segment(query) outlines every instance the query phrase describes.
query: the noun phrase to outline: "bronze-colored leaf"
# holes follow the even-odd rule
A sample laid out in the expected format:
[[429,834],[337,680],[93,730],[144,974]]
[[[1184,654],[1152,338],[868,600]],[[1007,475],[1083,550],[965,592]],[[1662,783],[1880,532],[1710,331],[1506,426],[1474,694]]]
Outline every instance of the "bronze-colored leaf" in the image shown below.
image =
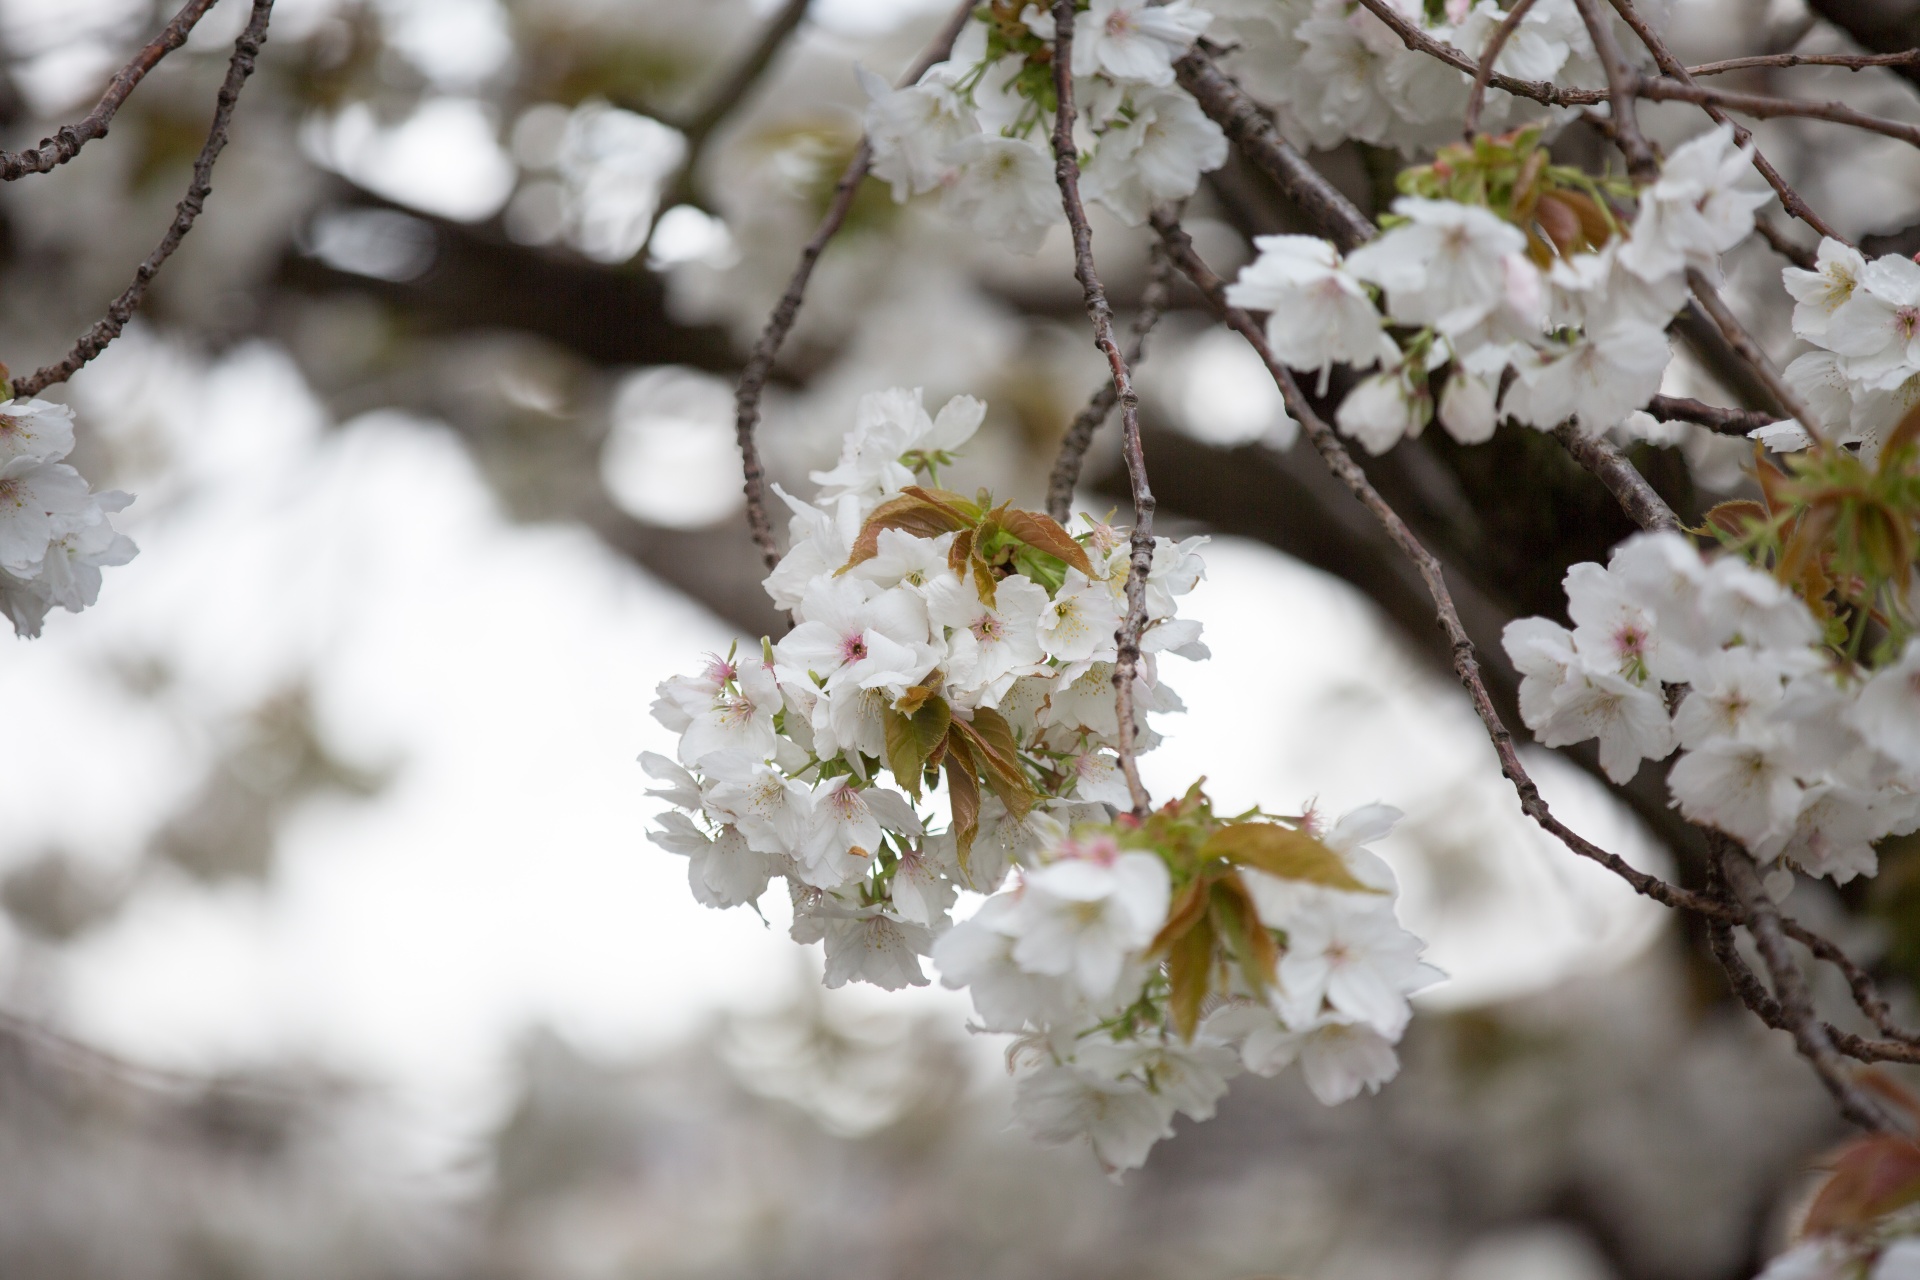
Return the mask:
[[997,712],[987,708],[975,709],[972,722],[953,720],[949,737],[965,737],[971,755],[988,785],[1016,819],[1024,817],[1038,798],[1019,760],[1017,747],[1010,726]]
[[1165,923],[1150,945],[1148,951],[1149,955],[1166,955],[1191,928],[1206,916],[1209,896],[1210,877],[1203,875],[1193,879],[1172,903]]
[[1884,474],[1890,466],[1901,461],[1900,454],[1920,436],[1920,404],[1916,404],[1913,408],[1909,409],[1886,439],[1882,447],[1878,465],[1880,472]]
[[1731,500],[1718,504],[1705,514],[1706,522],[1736,538],[1744,537],[1751,533],[1754,527],[1766,524],[1771,517],[1765,505],[1751,500]]
[[1010,534],[1024,543],[1063,561],[1089,577],[1093,576],[1094,570],[1084,549],[1061,525],[1045,514],[1015,509],[1003,508],[995,512],[1001,526]]
[[1378,892],[1355,878],[1339,855],[1304,830],[1289,829],[1276,824],[1256,821],[1228,824],[1213,833],[1199,851],[1203,858],[1219,857],[1237,865],[1251,867],[1279,877],[1352,892]]
[[1211,983],[1215,946],[1214,933],[1204,915],[1174,943],[1167,961],[1170,988],[1169,1009],[1176,1029],[1183,1039],[1191,1039],[1198,1025],[1202,1008]]
[[920,781],[927,765],[946,738],[951,718],[950,708],[944,699],[931,695],[911,715],[888,707],[883,714],[888,764],[897,782],[917,801],[920,795]]
[[1209,915],[1217,932],[1227,940],[1249,985],[1257,995],[1262,993],[1277,980],[1279,952],[1272,935],[1261,920],[1250,892],[1238,873],[1229,872],[1217,878],[1209,896]]
[[1862,1228],[1895,1211],[1920,1202],[1920,1145],[1903,1135],[1882,1133],[1863,1136],[1843,1146],[1831,1160],[1832,1175],[1816,1195],[1808,1211],[1803,1228],[1807,1234],[1848,1231]]
[[950,570],[958,576],[964,575],[968,562],[972,555],[976,534],[975,529],[964,529],[957,533],[948,550],[948,562]]
[[945,740],[944,770],[948,786],[953,831],[955,836],[958,861],[962,874],[971,880],[970,853],[978,828],[980,797],[976,763],[964,737],[949,733]]
[[867,517],[853,543],[848,560],[836,573],[840,574],[877,555],[877,539],[884,530],[895,529],[920,537],[931,538],[970,527],[971,521],[947,504],[932,500],[922,491],[910,487],[899,496],[882,503]]
[[968,561],[974,580],[976,591],[982,602],[990,608],[997,607],[996,578],[991,569],[978,553],[976,540],[975,548]]

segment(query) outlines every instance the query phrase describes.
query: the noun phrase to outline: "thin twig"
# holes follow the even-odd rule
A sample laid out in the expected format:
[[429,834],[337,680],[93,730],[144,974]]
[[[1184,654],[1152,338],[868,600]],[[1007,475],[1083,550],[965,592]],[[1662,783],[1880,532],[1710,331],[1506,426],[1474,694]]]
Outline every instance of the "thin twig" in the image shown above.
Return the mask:
[[1480,672],[1475,648],[1460,619],[1440,564],[1372,485],[1333,432],[1301,392],[1290,371],[1274,356],[1253,317],[1226,302],[1224,282],[1199,258],[1186,231],[1175,220],[1156,213],[1152,222],[1175,262],[1207,300],[1213,312],[1251,344],[1266,365],[1290,411],[1330,469],[1379,522],[1391,540],[1413,562],[1434,602],[1437,618],[1450,644],[1455,672],[1467,692],[1525,813],[1577,854],[1608,868],[1640,893],[1662,904],[1712,917],[1728,917],[1732,910],[1721,902],[1674,885],[1631,866],[1625,860],[1585,839],[1555,817],[1521,762],[1511,734],[1498,714]]
[[1628,516],[1643,529],[1654,531],[1679,531],[1683,526],[1678,517],[1631,462],[1606,440],[1584,436],[1571,422],[1555,428],[1552,433],[1578,462],[1601,481],[1615,497]]
[[[1064,524],[1070,516],[1072,499],[1087,451],[1098,428],[1109,418],[1118,396],[1111,378],[1103,381],[1065,432],[1049,480],[1045,507],[1050,517]],[[1137,368],[1146,353],[1146,340],[1168,305],[1173,268],[1162,244],[1156,240],[1150,247],[1150,262],[1140,309],[1131,325],[1126,361],[1130,369]]]
[[1777,414],[1711,405],[1696,399],[1657,395],[1648,403],[1647,412],[1661,421],[1682,421],[1701,426],[1720,434],[1746,436],[1752,431],[1781,420]]
[[1806,1058],[1847,1119],[1872,1131],[1898,1131],[1899,1126],[1878,1101],[1861,1089],[1821,1021],[1817,1018],[1806,980],[1788,946],[1778,908],[1765,891],[1750,855],[1733,840],[1717,833],[1709,833],[1709,843],[1727,887],[1746,914],[1746,923],[1770,977],[1774,996],[1798,1051]]
[[1920,1047],[1920,1034],[1901,1026],[1893,1017],[1891,1007],[1880,994],[1870,975],[1835,943],[1783,914],[1782,927],[1787,936],[1807,947],[1813,955],[1838,969],[1846,981],[1856,1004],[1881,1033],[1891,1039],[1908,1045]]
[[1074,0],[1052,0],[1055,34],[1053,77],[1057,103],[1052,139],[1056,177],[1073,243],[1076,277],[1081,284],[1097,347],[1105,354],[1121,413],[1123,455],[1131,485],[1135,519],[1130,538],[1130,566],[1125,588],[1127,611],[1116,634],[1117,652],[1113,676],[1117,713],[1117,755],[1126,780],[1135,818],[1146,818],[1151,800],[1139,776],[1135,752],[1134,685],[1146,612],[1145,588],[1153,557],[1152,522],[1155,508],[1140,438],[1138,404],[1127,361],[1114,334],[1111,309],[1092,254],[1091,235],[1080,194],[1070,50],[1076,13]]
[[1687,277],[1693,293],[1727,341],[1749,366],[1777,403],[1776,407],[1785,415],[1799,421],[1803,428],[1818,439],[1823,433],[1820,424],[1728,307],[1710,281],[1696,269],[1688,268]]
[[1489,82],[1494,70],[1494,65],[1520,23],[1532,7],[1535,0],[1517,0],[1490,37],[1480,56],[1465,111],[1463,123],[1463,134],[1470,142],[1477,133]]
[[0,181],[11,181],[30,174],[43,174],[75,158],[87,142],[106,136],[114,116],[139,83],[166,55],[182,46],[194,27],[217,0],[189,0],[155,38],[147,44],[113,77],[102,97],[88,115],[75,124],[63,126],[36,147],[17,153],[0,151]]
[[[1841,239],[1829,224],[1815,212],[1756,146],[1753,153],[1752,163],[1774,190],[1784,209],[1789,215],[1802,221],[1824,236]],[[1614,8],[1647,48],[1664,74],[1682,85],[1691,85],[1690,73],[1628,0],[1610,0]],[[1736,145],[1747,146],[1752,138],[1751,132],[1738,123],[1730,120],[1717,104],[1703,104],[1714,122],[1731,126]]]
[[1734,111],[1759,119],[1786,118],[1816,119],[1844,125],[1879,134],[1920,147],[1920,126],[1865,113],[1838,101],[1815,101],[1725,90],[1688,83],[1672,78],[1647,78],[1639,86],[1640,95],[1649,99],[1687,102]]
[[15,396],[35,395],[50,385],[64,382],[117,338],[140,305],[153,278],[191,230],[210,194],[213,167],[227,143],[232,115],[244,84],[252,73],[271,18],[273,0],[254,0],[251,19],[236,41],[225,79],[216,100],[216,109],[208,137],[193,166],[193,178],[168,231],[136,271],[134,280],[61,362],[43,367],[11,388]]
[[[863,137],[837,182],[824,215],[802,252],[787,286],[746,363],[736,389],[736,440],[742,459],[743,483],[750,532],[768,571],[779,563],[779,555],[765,507],[764,472],[754,435],[760,416],[760,400],[780,349],[795,323],[810,277],[825,248],[844,223],[873,158],[869,141]],[[962,0],[935,40],[899,81],[903,85],[916,83],[929,67],[946,58],[973,10],[972,0]]]
[[1637,186],[1646,186],[1658,179],[1659,160],[1638,125],[1635,98],[1641,79],[1637,70],[1628,62],[1614,37],[1612,25],[1595,0],[1573,0],[1603,65],[1608,84],[1611,117],[1614,124],[1614,141],[1626,161],[1629,174]]
[[1372,222],[1297,151],[1279,135],[1267,113],[1217,63],[1218,48],[1203,41],[1174,64],[1178,82],[1236,146],[1298,206],[1304,215],[1343,251],[1351,251],[1378,233]]
[[1787,53],[1741,57],[1692,66],[1686,69],[1692,77],[1707,76],[1761,68],[1789,68],[1803,66],[1821,66],[1840,67],[1855,71],[1871,67],[1905,67],[1920,66],[1920,48],[1887,54],[1809,54]]

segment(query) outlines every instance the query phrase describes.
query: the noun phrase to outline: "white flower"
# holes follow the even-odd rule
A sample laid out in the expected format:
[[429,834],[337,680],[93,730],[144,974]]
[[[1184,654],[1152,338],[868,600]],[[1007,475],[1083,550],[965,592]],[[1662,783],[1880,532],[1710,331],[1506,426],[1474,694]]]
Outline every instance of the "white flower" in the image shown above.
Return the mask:
[[1712,737],[1749,738],[1766,730],[1767,714],[1782,701],[1782,667],[1776,663],[1744,647],[1715,654],[1694,677],[1690,690],[1674,714],[1674,728],[1681,747],[1697,747]]
[[1417,436],[1424,427],[1431,413],[1431,400],[1423,391],[1415,387],[1404,367],[1384,370],[1364,379],[1349,392],[1336,412],[1336,424],[1342,433],[1354,438],[1372,455],[1381,455],[1405,437]]
[[55,532],[55,517],[82,517],[88,510],[90,497],[86,481],[71,466],[42,460],[24,452],[0,464],[0,568],[17,575],[35,576]]
[[761,853],[786,857],[797,853],[812,821],[812,801],[807,788],[743,750],[723,750],[704,757],[700,764],[708,779],[702,793],[703,808],[714,820],[737,827],[751,848]]
[[1028,255],[1038,250],[1049,229],[1063,218],[1051,160],[1036,146],[1024,140],[978,133],[960,141],[949,154],[957,168],[942,196],[943,210],[985,240]]
[[689,884],[696,901],[714,908],[728,908],[757,901],[768,885],[771,874],[771,861],[765,854],[751,849],[742,834],[733,826],[724,826],[717,837],[709,837],[684,813],[669,810],[658,817],[662,830],[649,833],[649,839],[669,852],[689,858]]
[[101,568],[128,564],[139,552],[131,539],[113,529],[107,513],[120,511],[132,501],[131,496],[118,490],[93,495],[93,500],[82,513],[51,517],[52,534],[41,563],[36,589],[50,603],[76,613],[96,602],[102,585]]
[[934,539],[921,538],[897,529],[890,528],[879,531],[876,554],[848,571],[851,575],[874,583],[883,588],[906,586],[924,597],[939,584],[951,582],[955,579],[948,563],[948,550],[954,535],[946,534]]
[[865,792],[850,779],[843,777],[831,780],[815,793],[811,816],[799,848],[800,877],[808,883],[831,889],[865,874],[883,839],[883,825],[869,800],[891,795],[885,791]]
[[1692,654],[1664,645],[1655,615],[1626,578],[1589,561],[1570,566],[1563,580],[1569,615],[1575,624],[1574,641],[1583,658],[1594,667],[1621,675],[1638,684],[1649,680],[1684,681],[1693,675]]
[[1866,263],[1859,287],[1832,313],[1820,344],[1846,358],[1845,370],[1850,377],[1868,385],[1894,386],[1920,362],[1920,266],[1903,256],[1891,255]]
[[1587,435],[1596,435],[1614,426],[1657,394],[1672,353],[1662,328],[1633,321],[1624,321],[1602,330],[1591,330],[1570,345],[1537,352],[1515,364],[1521,378],[1509,391],[1506,406],[1511,415],[1545,431],[1575,417]]
[[822,983],[829,988],[838,988],[850,981],[864,981],[888,990],[929,984],[917,958],[929,952],[933,937],[927,928],[891,918],[877,908],[827,914],[824,929],[825,967]]
[[1628,242],[1620,251],[1621,263],[1646,280],[1657,280],[1693,267],[1716,271],[1718,255],[1735,246],[1754,229],[1753,212],[1771,197],[1756,185],[1751,167],[1753,146],[1735,147],[1731,125],[1723,125],[1676,148],[1669,156],[1658,181],[1641,193],[1640,204]]
[[1695,822],[1713,826],[1743,841],[1751,849],[1767,837],[1787,832],[1799,813],[1803,794],[1778,740],[1756,735],[1744,740],[1716,737],[1683,754],[1668,773],[1669,786],[1683,815]]
[[914,468],[905,460],[910,453],[928,456],[950,453],[971,438],[984,418],[985,404],[971,396],[955,396],[932,418],[923,407],[923,389],[894,388],[864,395],[858,404],[854,429],[845,438],[839,463],[831,471],[811,473],[811,478],[822,487],[822,501],[832,501],[850,493],[874,502],[914,483]]
[[1390,1039],[1368,1025],[1328,1016],[1305,1023],[1300,1030],[1290,1029],[1271,1009],[1248,1002],[1236,1002],[1213,1013],[1202,1026],[1205,1034],[1238,1041],[1244,1066],[1256,1074],[1273,1077],[1298,1060],[1311,1091],[1323,1105],[1339,1105],[1365,1090],[1374,1091],[1397,1074],[1399,1063]]
[[1033,973],[1016,963],[1012,955],[1017,940],[1001,927],[1007,914],[1014,910],[1019,900],[1010,892],[989,897],[971,919],[959,923],[936,939],[931,953],[945,987],[968,990],[984,1030],[1016,1033],[1030,1024],[1041,1025],[1064,1016],[1072,1001],[1060,979]]
[[1350,894],[1344,899],[1325,898],[1286,921],[1287,947],[1278,967],[1284,1014],[1291,1025],[1304,1026],[1318,1019],[1324,1001],[1346,1019],[1367,1023],[1388,1038],[1398,1038],[1411,1015],[1406,996],[1437,979],[1438,973],[1420,961],[1421,941],[1398,925],[1389,909],[1374,901],[1355,901]]
[[1506,260],[1523,254],[1527,243],[1521,230],[1484,208],[1448,201],[1403,196],[1392,205],[1395,213],[1409,220],[1349,254],[1348,267],[1355,275],[1379,285],[1387,292],[1388,312],[1397,320],[1417,326],[1430,325],[1449,335],[1478,325],[1506,297],[1508,284]]
[[1210,23],[1212,15],[1193,7],[1191,0],[1175,0],[1165,5],[1150,5],[1147,0],[1092,0],[1088,9],[1077,16],[1073,31],[1072,72],[1077,77],[1103,73],[1117,81],[1169,86],[1174,80],[1172,61],[1183,54]]
[[[661,683],[662,701],[674,703],[687,719],[677,751],[683,764],[698,767],[706,758],[720,752],[737,751],[755,759],[764,759],[776,749],[773,717],[782,707],[782,699],[774,677],[758,659],[751,659],[734,670],[730,686],[715,681],[680,678]],[[656,716],[662,708],[656,703]]]
[[[1783,371],[1785,379],[1828,432],[1846,434],[1853,415],[1854,401],[1852,385],[1842,358],[1829,351],[1815,350],[1802,353],[1789,363]],[[1787,420],[1756,429],[1748,434],[1776,452],[1794,452],[1810,446],[1811,438],[1799,422]]]
[[1673,750],[1673,729],[1658,687],[1648,688],[1606,670],[1594,670],[1584,664],[1571,670],[1549,713],[1534,728],[1540,744],[1550,747],[1569,745],[1597,737],[1602,768],[1616,784],[1630,781],[1643,758],[1662,759]]
[[1580,668],[1580,658],[1571,632],[1545,618],[1529,617],[1513,620],[1503,629],[1502,644],[1515,668],[1523,677],[1517,694],[1523,722],[1538,733],[1554,713],[1562,690]]
[[1113,1176],[1142,1165],[1155,1142],[1171,1134],[1172,1106],[1149,1092],[1144,1083],[1130,1078],[1109,1079],[1069,1066],[1048,1064],[1016,1080],[1013,1114],[1038,1142],[1059,1145],[1087,1138],[1103,1167]]
[[995,603],[990,607],[980,600],[973,579],[944,578],[928,593],[929,615],[935,625],[952,629],[945,669],[949,687],[958,694],[975,696],[970,705],[995,706],[1019,676],[1039,674],[1046,670],[1039,631],[1040,621],[1050,602],[1043,586],[1017,574],[1001,580],[995,587]]
[[1328,242],[1315,236],[1257,236],[1255,244],[1260,256],[1243,268],[1226,295],[1232,305],[1269,312],[1266,327],[1267,339],[1277,358],[1294,369],[1317,370],[1340,362],[1359,368],[1372,367],[1392,345],[1382,332],[1380,317],[1362,281],[1343,267],[1336,249]]
[[1899,660],[1875,674],[1863,687],[1846,720],[1873,746],[1910,774],[1920,773],[1920,639],[1910,640]]
[[1832,1237],[1811,1237],[1774,1258],[1756,1280],[1856,1280],[1861,1259],[1851,1242]]
[[1170,895],[1170,879],[1164,863],[1152,853],[1107,851],[1103,856],[1065,857],[1027,875],[1016,906],[997,925],[1016,939],[1013,957],[1028,972],[1071,977],[1088,1000],[1100,1001],[1111,995],[1127,962],[1148,945],[1164,922]]
[[1100,136],[1096,150],[1082,170],[1082,194],[1100,202],[1127,226],[1141,226],[1154,206],[1193,195],[1201,174],[1220,168],[1228,157],[1225,135],[1185,92],[1174,89],[1136,91],[1131,98],[1132,119],[1122,127],[1110,128]]
[[[1205,577],[1205,565],[1197,552],[1212,540],[1206,536],[1194,536],[1177,542],[1163,537],[1155,538],[1150,566],[1145,583],[1146,614],[1149,620],[1168,619],[1176,612],[1175,598],[1190,593]],[[1123,587],[1125,579],[1123,573],[1117,576],[1116,585]]]
[[1828,237],[1823,237],[1818,250],[1815,270],[1809,271],[1790,266],[1782,269],[1783,286],[1797,301],[1792,320],[1794,334],[1816,342],[1825,336],[1834,313],[1854,296],[1866,270],[1866,260],[1857,249]]
[[1239,1067],[1235,1051],[1202,1035],[1189,1045],[1173,1041],[1084,1042],[1075,1055],[1076,1065],[1106,1079],[1137,1075],[1148,1081],[1151,1091],[1173,1110],[1199,1122],[1212,1118],[1219,1098],[1226,1092],[1229,1080]]
[[770,487],[794,512],[789,522],[789,550],[762,585],[777,607],[790,612],[799,608],[806,589],[817,579],[833,574],[846,562],[865,515],[860,498],[852,493],[834,501],[828,510],[792,498],[776,483]]
[[50,462],[65,458],[74,446],[73,412],[70,407],[36,399],[17,399],[0,405],[0,464],[23,457]]
[[1115,636],[1121,616],[1112,592],[1105,582],[1092,582],[1077,569],[1069,568],[1062,585],[1040,615],[1038,630],[1039,643],[1047,655],[1064,663],[1075,663],[1093,660],[1112,660],[1118,650]]
[[1821,782],[1804,788],[1802,803],[1791,830],[1760,840],[1753,851],[1759,858],[1787,858],[1811,875],[1830,877],[1841,885],[1861,874],[1874,875],[1878,861],[1872,843],[1888,833],[1881,814],[1874,812],[1874,794],[1839,783]]
[[864,115],[865,132],[873,150],[872,172],[890,185],[897,201],[935,188],[950,170],[946,155],[960,140],[980,130],[977,118],[935,71],[930,71],[918,84],[897,90],[863,66],[856,71],[870,100]]
[[692,774],[671,759],[653,752],[643,752],[638,758],[645,772],[653,779],[664,784],[662,788],[647,791],[649,796],[666,800],[677,807],[695,812],[702,808],[702,799],[699,784]]
[[928,646],[924,607],[907,589],[882,590],[867,582],[850,576],[821,578],[807,589],[799,614],[804,620],[774,646],[775,661],[785,678],[800,683],[808,676],[823,678],[830,693],[847,688],[893,688],[897,694],[927,675],[938,655]]
[[1437,416],[1444,429],[1460,444],[1475,444],[1491,439],[1497,426],[1496,382],[1458,366],[1447,381],[1439,402]]
[[1133,801],[1116,756],[1105,751],[1088,749],[1072,755],[1062,762],[1062,767],[1072,781],[1069,793],[1076,800],[1110,805],[1119,810],[1129,809]]
[[958,891],[954,878],[958,873],[955,841],[950,831],[906,846],[893,872],[889,893],[896,916],[908,922],[932,927],[944,926]]

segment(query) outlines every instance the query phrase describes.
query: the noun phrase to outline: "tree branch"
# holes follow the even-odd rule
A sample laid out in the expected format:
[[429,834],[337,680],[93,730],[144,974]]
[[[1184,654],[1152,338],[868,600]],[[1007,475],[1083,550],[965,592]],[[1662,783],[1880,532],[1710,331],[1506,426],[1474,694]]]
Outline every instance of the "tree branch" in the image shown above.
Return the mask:
[[1657,395],[1647,405],[1647,412],[1661,421],[1682,421],[1701,426],[1720,434],[1746,436],[1753,430],[1770,425],[1781,420],[1776,414],[1711,405],[1695,399]]
[[1691,289],[1722,335],[1750,368],[1756,378],[1766,389],[1783,415],[1797,420],[1809,433],[1817,438],[1823,435],[1822,427],[1733,314],[1712,284],[1700,271],[1689,268],[1687,276]]
[[158,245],[138,267],[134,280],[109,307],[106,315],[84,334],[64,359],[12,384],[14,396],[33,396],[51,385],[64,382],[117,338],[140,305],[153,278],[191,230],[211,192],[211,178],[214,165],[227,143],[232,115],[245,82],[251,75],[270,20],[274,0],[254,0],[251,18],[236,42],[225,79],[216,100],[216,109],[208,137],[193,166],[193,178],[176,211],[175,219]]
[[1121,415],[1122,449],[1131,486],[1135,518],[1130,537],[1130,566],[1125,588],[1127,608],[1116,637],[1117,651],[1113,680],[1116,691],[1118,759],[1129,789],[1135,818],[1145,819],[1151,800],[1139,776],[1135,752],[1134,684],[1146,611],[1145,587],[1154,551],[1152,525],[1155,503],[1148,480],[1140,436],[1137,399],[1126,358],[1115,337],[1111,309],[1092,254],[1090,230],[1080,196],[1071,57],[1076,12],[1074,0],[1052,0],[1054,24],[1053,79],[1057,102],[1052,140],[1056,177],[1073,243],[1076,277],[1081,284],[1096,344],[1106,357]]
[[1584,436],[1571,422],[1555,428],[1552,433],[1578,462],[1600,480],[1616,498],[1627,515],[1644,529],[1654,531],[1679,531],[1683,525],[1670,507],[1631,463],[1604,439]]
[[1479,58],[1463,119],[1463,133],[1470,142],[1477,134],[1490,78],[1493,74],[1494,65],[1520,23],[1533,6],[1534,0],[1517,0],[1490,37]]
[[[1112,379],[1103,382],[1070,425],[1063,438],[1047,487],[1046,512],[1063,525],[1070,517],[1072,499],[1092,437],[1111,414],[1118,396]],[[1168,306],[1173,268],[1162,244],[1156,241],[1151,245],[1149,270],[1140,310],[1133,322],[1125,359],[1129,368],[1137,367],[1145,355],[1147,338]]]
[[[844,223],[871,163],[871,145],[864,136],[835,186],[826,211],[802,252],[786,289],[772,313],[742,373],[736,389],[736,442],[742,457],[743,482],[750,533],[769,572],[780,560],[765,507],[764,472],[754,437],[764,387],[780,349],[795,323],[812,272],[829,242]],[[913,84],[931,66],[947,57],[958,34],[972,15],[972,0],[962,0],[935,40],[906,73],[900,83]]]
[[0,181],[11,181],[30,174],[43,174],[73,159],[89,141],[106,136],[117,111],[147,74],[168,54],[182,46],[194,27],[217,0],[189,0],[155,38],[147,44],[113,77],[102,97],[88,115],[75,124],[63,126],[36,147],[17,153],[0,151]]

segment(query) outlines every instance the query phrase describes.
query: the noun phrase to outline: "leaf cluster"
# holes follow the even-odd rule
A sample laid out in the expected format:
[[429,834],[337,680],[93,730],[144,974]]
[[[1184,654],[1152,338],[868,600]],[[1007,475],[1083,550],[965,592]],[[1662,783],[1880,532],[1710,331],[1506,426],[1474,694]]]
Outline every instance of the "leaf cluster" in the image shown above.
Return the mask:
[[1799,595],[1827,629],[1827,641],[1852,661],[1865,656],[1873,666],[1896,658],[1915,631],[1913,577],[1920,546],[1920,407],[1916,407],[1893,429],[1873,464],[1846,447],[1822,441],[1778,466],[1756,450],[1755,475],[1762,499],[1722,502],[1707,513],[1705,530],[1726,546],[1771,569],[1776,578]]
[[1257,996],[1268,992],[1276,981],[1282,941],[1261,920],[1243,871],[1250,868],[1283,879],[1351,892],[1376,892],[1355,878],[1340,855],[1317,838],[1303,820],[1278,818],[1255,810],[1226,819],[1216,815],[1198,782],[1185,795],[1153,812],[1142,823],[1122,818],[1121,846],[1154,851],[1167,863],[1174,883],[1169,917],[1149,950],[1166,960],[1172,1023],[1182,1037],[1192,1038],[1208,994],[1228,989],[1235,971]]
[[1400,173],[1396,186],[1404,194],[1481,206],[1519,227],[1527,236],[1529,256],[1543,268],[1559,257],[1598,249],[1623,230],[1608,196],[1630,194],[1630,187],[1598,181],[1575,167],[1554,164],[1542,140],[1542,128],[1536,124],[1500,135],[1476,135],[1471,141],[1440,147],[1432,164],[1410,168]]

